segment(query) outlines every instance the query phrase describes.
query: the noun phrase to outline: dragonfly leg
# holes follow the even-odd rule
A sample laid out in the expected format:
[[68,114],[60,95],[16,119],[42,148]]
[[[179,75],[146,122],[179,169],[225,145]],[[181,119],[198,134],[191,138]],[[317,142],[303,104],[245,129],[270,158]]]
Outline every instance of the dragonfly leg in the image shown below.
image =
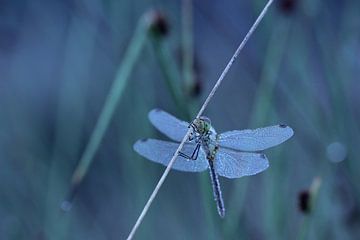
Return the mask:
[[198,157],[199,152],[200,148],[200,144],[197,144],[197,145],[191,157],[191,159],[196,160]]
[[188,138],[188,141],[191,141],[195,139],[195,136],[194,138],[193,134],[192,132]]
[[196,147],[193,152],[191,156],[188,155],[182,152],[179,152],[178,156],[182,157],[189,160],[195,160],[197,159],[200,148],[200,144],[197,144]]
[[197,131],[196,128],[197,127],[192,126],[193,130],[193,132],[191,132],[188,138],[189,143],[190,142],[194,140],[195,140],[196,144],[197,143],[199,142],[201,137],[196,131]]
[[194,122],[194,120],[192,121],[191,122],[188,127],[189,129],[191,127],[192,128],[194,132],[198,132],[198,129]]
[[188,155],[184,153],[180,152],[179,151],[178,156],[182,157],[186,159],[190,159],[192,158]]

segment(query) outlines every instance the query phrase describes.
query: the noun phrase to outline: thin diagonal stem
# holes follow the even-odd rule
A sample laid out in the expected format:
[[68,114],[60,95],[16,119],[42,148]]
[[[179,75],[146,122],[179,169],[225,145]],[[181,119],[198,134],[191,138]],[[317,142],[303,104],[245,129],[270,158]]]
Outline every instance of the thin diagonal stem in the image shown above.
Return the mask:
[[[198,113],[196,118],[199,118],[202,114],[213,96],[222,82],[232,65],[247,42],[250,37],[253,33],[265,15],[273,0],[269,0],[260,14],[254,23],[237,49],[215,84],[213,88]],[[150,206],[153,201],[171,169],[180,151],[183,147],[190,134],[192,130],[190,127],[182,140],[170,161],[156,186],[144,207],[141,213],[131,231],[127,239],[127,240],[131,240],[146,214]]]
[[250,37],[253,33],[265,15],[267,11],[271,4],[272,4],[273,0],[269,0],[260,14],[254,23],[237,49],[234,54],[225,68],[208,96],[197,115],[198,119],[202,114],[213,96],[222,82],[224,78],[228,72],[234,62],[245,45]]

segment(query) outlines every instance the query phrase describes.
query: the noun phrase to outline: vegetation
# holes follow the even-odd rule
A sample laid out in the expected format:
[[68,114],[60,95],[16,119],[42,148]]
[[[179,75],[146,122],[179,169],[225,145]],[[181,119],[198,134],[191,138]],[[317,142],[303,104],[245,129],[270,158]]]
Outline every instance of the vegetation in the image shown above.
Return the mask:
[[[71,3],[64,1],[45,1],[41,4],[28,1],[7,1],[0,11],[0,70],[1,74],[0,89],[0,239],[125,239],[164,170],[161,166],[138,156],[132,149],[133,142],[144,137],[163,138],[150,124],[147,118],[149,110],[159,107],[181,118],[191,120],[196,114],[234,50],[264,6],[265,1],[233,1],[213,3],[186,0],[157,2],[100,0]],[[277,148],[266,152],[270,160],[270,168],[264,173],[235,180],[221,179],[227,214],[224,220],[219,218],[213,200],[208,173],[196,174],[171,171],[136,235],[136,239],[358,239],[360,235],[360,190],[358,170],[360,166],[356,152],[359,142],[359,80],[359,1],[314,1],[278,0],[270,9],[205,111],[218,131],[259,127],[285,122],[295,130],[295,137]]]

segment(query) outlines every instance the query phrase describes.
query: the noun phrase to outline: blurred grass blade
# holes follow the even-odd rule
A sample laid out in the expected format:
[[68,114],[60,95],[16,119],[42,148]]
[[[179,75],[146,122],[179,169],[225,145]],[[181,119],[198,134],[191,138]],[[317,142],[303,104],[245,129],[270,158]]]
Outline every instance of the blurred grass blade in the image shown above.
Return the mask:
[[[278,71],[280,70],[281,64],[284,54],[284,46],[287,40],[290,23],[279,20],[274,26],[278,26],[273,30],[264,59],[263,67],[260,81],[254,102],[254,106],[250,120],[250,125],[253,127],[257,127],[266,125],[266,121],[271,116],[275,114],[271,104],[276,84]],[[234,187],[228,208],[232,210],[229,213],[231,221],[227,221],[225,227],[225,232],[227,236],[231,236],[235,233],[238,226],[241,225],[240,220],[240,214],[244,209],[244,205],[248,184],[248,179],[245,178],[235,184]],[[273,175],[276,175],[276,167],[272,166]]]
[[[182,68],[183,88],[186,92],[186,96],[183,92],[183,96],[186,97],[191,96],[194,86],[194,53],[193,30],[193,0],[182,0]],[[216,225],[218,218],[218,216],[214,207],[213,194],[211,186],[209,182],[209,176],[206,174],[201,174],[198,178],[198,184],[201,191],[204,212],[206,225],[213,230],[212,232],[208,231],[206,237],[206,238],[210,240],[219,238],[219,234],[217,231]],[[188,112],[190,116],[196,113],[199,103],[194,99],[187,99],[186,103]]]
[[315,206],[318,196],[319,192],[319,188],[321,187],[322,178],[320,177],[315,177],[308,191],[308,196],[309,194],[308,201],[309,207],[308,212],[309,210],[308,215],[306,215],[301,224],[300,228],[299,233],[296,239],[302,240],[303,239],[307,239],[308,237],[310,224],[311,218],[310,214],[314,216],[313,210],[315,210]]
[[[201,116],[211,100],[235,61],[246,44],[267,12],[273,1],[274,0],[269,0],[247,33],[244,38],[239,45],[226,66],[219,77],[206,99],[202,105],[199,111],[196,116],[197,119]],[[127,238],[128,240],[132,239],[138,228],[141,224],[152,203],[159,191],[175,161],[180,151],[183,147],[191,132],[191,129],[189,128],[169,162],[165,170],[149,198],[140,214],[130,232]]]
[[190,117],[186,108],[186,100],[182,90],[180,75],[173,57],[171,55],[169,48],[164,44],[163,40],[157,37],[153,37],[153,41],[154,51],[157,59],[159,63],[160,69],[164,76],[165,81],[175,103],[181,114],[180,117],[185,119],[190,120]]
[[[48,170],[48,175],[46,179],[47,186],[47,190],[41,189],[46,193],[45,200],[43,226],[45,238],[55,240],[69,238],[69,228],[72,216],[68,215],[63,215],[59,210],[59,201],[64,195],[68,189],[68,185],[67,180],[73,168],[73,164],[77,159],[80,153],[81,145],[83,134],[82,128],[86,121],[85,107],[86,105],[86,92],[82,90],[87,87],[88,81],[87,79],[93,72],[91,68],[96,50],[96,36],[100,27],[98,22],[90,23],[83,19],[71,18],[67,29],[67,33],[64,39],[64,53],[63,66],[61,70],[61,83],[59,86],[59,91],[58,104],[54,129],[54,142],[52,145],[51,161]],[[81,41],[81,45],[76,44]],[[38,175],[38,169],[35,174]]]
[[[276,109],[274,109],[274,97],[277,86],[277,82],[279,79],[279,74],[281,71],[281,64],[286,55],[285,48],[284,47],[290,35],[290,30],[292,25],[292,21],[283,21],[279,18],[273,32],[268,46],[261,78],[261,82],[258,90],[255,105],[255,110],[253,114],[253,123],[259,126],[266,124],[270,116],[273,116],[276,120]],[[265,223],[264,227],[268,234],[268,239],[277,239],[277,237],[281,235],[281,227],[285,224],[283,204],[280,191],[279,190],[282,182],[286,177],[286,173],[284,169],[286,163],[279,161],[285,159],[280,157],[281,153],[284,149],[280,148],[272,155],[276,159],[280,159],[276,162],[273,162],[271,170],[268,174],[264,189],[265,189],[264,204],[266,204],[266,208],[264,221]]]
[[193,21],[192,17],[193,11],[192,0],[183,0],[182,3],[182,64],[183,64],[182,68],[182,72],[186,91],[189,96],[194,84],[194,76],[193,71],[194,63],[193,34],[192,36],[193,30]]
[[[189,102],[186,97],[182,83],[185,83],[185,88],[187,85],[187,76],[189,81],[192,81],[191,77],[192,73],[193,61],[192,46],[188,46],[192,44],[191,26],[190,19],[183,20],[183,22],[188,22],[182,26],[185,28],[191,27],[188,29],[183,29],[183,34],[191,34],[183,38],[183,70],[182,76],[178,69],[177,63],[171,53],[166,41],[166,34],[160,34],[158,30],[159,23],[165,23],[167,22],[163,15],[158,12],[154,12],[154,25],[152,35],[154,53],[156,57],[162,74],[168,89],[174,102],[177,107],[180,117],[188,121],[192,121],[192,113],[196,114],[197,108],[195,102]],[[207,175],[200,175],[198,183],[202,193],[204,204],[204,213],[206,217],[206,223],[211,228],[216,230],[213,211],[212,189]],[[182,18],[190,18],[190,13],[184,10],[188,8],[192,4],[190,0],[184,0],[182,3],[184,9]],[[207,239],[216,239],[216,237],[211,234],[207,234]],[[183,75],[184,79],[180,79]],[[215,216],[217,217],[217,212]]]
[[[182,50],[183,62],[182,75],[180,72],[177,65],[178,65],[173,56],[167,43],[167,31],[158,31],[166,26],[167,30],[167,20],[161,12],[153,11],[153,18],[152,35],[154,53],[165,81],[166,85],[177,108],[180,117],[188,121],[192,121],[192,113],[196,114],[197,105],[195,109],[195,103],[192,104],[188,101],[184,92],[184,87],[183,83],[185,84],[185,88],[189,85],[187,81],[192,81],[191,77],[192,73],[193,59],[192,48],[191,21],[191,14],[187,11],[190,5],[192,5],[191,0],[185,0],[182,2],[183,8],[183,23],[186,22],[183,26],[183,46]],[[207,224],[210,228],[215,229],[215,224],[212,212],[213,208],[212,194],[212,190],[209,184],[209,180],[207,175],[201,175],[198,182],[204,199],[204,213],[206,217]],[[215,239],[215,236],[208,234],[206,239]]]
[[79,185],[86,174],[90,165],[92,162],[106,131],[114,113],[119,100],[121,97],[128,82],[129,77],[144,46],[147,38],[148,29],[148,25],[143,16],[139,22],[134,35],[126,52],[122,63],[121,64],[119,69],[116,74],[115,80],[106,99],[104,106],[88,143],[77,167],[76,168],[72,177],[71,186],[66,199],[62,205],[66,211],[70,208],[72,199],[76,192]]

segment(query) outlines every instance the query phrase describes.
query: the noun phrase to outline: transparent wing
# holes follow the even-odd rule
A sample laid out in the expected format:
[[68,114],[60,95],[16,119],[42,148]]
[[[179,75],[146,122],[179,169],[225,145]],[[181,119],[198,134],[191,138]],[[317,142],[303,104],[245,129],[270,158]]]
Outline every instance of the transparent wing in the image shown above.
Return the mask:
[[148,116],[150,120],[151,123],[161,132],[172,140],[180,142],[186,134],[188,129],[189,123],[183,121],[176,118],[170,114],[161,110],[162,109],[155,109],[151,111],[150,111]]
[[[178,143],[153,139],[145,139],[143,140],[138,140],[134,145],[134,150],[142,156],[150,160],[167,166],[172,157],[179,145]],[[182,157],[178,157],[175,162],[172,168],[177,170],[191,172],[200,172],[206,170],[208,166],[208,163],[206,159],[205,153],[200,148],[197,160],[188,160]],[[188,155],[192,154],[195,148],[195,144],[190,143],[186,143],[181,151],[182,152]]]
[[219,149],[216,155],[215,164],[215,171],[220,175],[224,177],[231,178],[240,178],[238,177],[253,175],[261,172],[268,168],[269,163],[265,155],[261,153],[239,152],[228,149]]
[[219,134],[219,145],[225,147],[231,148],[236,150],[245,151],[260,151],[280,144],[290,138],[293,134],[293,130],[289,126],[283,125],[276,125],[263,128],[260,128],[252,130],[248,129],[244,130],[237,130],[226,132]]

